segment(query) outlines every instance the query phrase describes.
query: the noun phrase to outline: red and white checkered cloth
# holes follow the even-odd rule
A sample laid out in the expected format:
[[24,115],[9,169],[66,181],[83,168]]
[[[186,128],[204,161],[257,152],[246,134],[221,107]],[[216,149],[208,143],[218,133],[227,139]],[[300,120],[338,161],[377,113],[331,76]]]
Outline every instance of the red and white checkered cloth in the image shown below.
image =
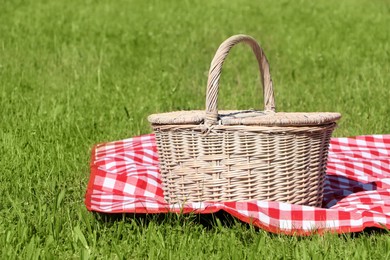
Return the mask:
[[108,213],[158,213],[177,212],[212,213],[223,210],[245,222],[251,223],[265,230],[276,233],[308,235],[317,232],[327,231],[340,233],[361,231],[367,227],[390,228],[390,135],[381,135],[359,136],[351,138],[332,138],[329,153],[327,176],[323,207],[319,208],[267,201],[234,202],[214,203],[189,203],[185,205],[169,205],[164,201],[160,178],[157,154],[154,135],[150,134],[119,141],[99,144],[92,149],[91,173],[86,195],[85,204],[89,210]]

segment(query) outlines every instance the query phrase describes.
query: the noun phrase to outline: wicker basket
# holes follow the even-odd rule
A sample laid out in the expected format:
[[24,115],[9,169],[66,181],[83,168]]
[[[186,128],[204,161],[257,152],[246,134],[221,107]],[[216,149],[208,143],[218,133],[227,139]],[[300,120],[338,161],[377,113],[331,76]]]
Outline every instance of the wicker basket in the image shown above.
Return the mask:
[[[212,61],[209,73],[206,98],[206,111],[182,111],[150,115],[148,119],[152,126],[156,136],[165,201],[171,204],[188,202],[268,200],[313,206],[321,206],[327,159],[328,147],[331,135],[336,125],[335,121],[340,118],[340,113],[275,113],[273,88],[267,59],[259,45],[251,36],[237,35],[231,37],[221,44]],[[252,49],[257,59],[262,77],[265,111],[248,110],[242,111],[218,111],[217,105],[219,82],[223,62],[232,47],[241,42],[248,44]]]

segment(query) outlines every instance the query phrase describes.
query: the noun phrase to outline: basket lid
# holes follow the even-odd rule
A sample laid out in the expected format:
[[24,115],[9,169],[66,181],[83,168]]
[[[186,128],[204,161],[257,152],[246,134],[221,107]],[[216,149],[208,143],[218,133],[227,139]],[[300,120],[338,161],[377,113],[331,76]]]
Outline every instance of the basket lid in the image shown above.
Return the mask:
[[[247,125],[270,126],[302,126],[321,125],[334,122],[342,116],[338,113],[322,112],[310,113],[298,112],[294,113],[280,112],[276,113],[271,111],[241,110],[219,110],[217,125]],[[162,125],[182,125],[187,124],[192,125],[203,124],[206,119],[206,111],[196,110],[194,111],[179,111],[157,114],[153,114],[148,117],[148,121],[153,124]]]
[[[275,112],[275,106],[273,85],[269,69],[268,61],[262,49],[253,37],[245,35],[236,35],[229,38],[222,43],[218,49],[211,63],[208,78],[206,96],[206,107],[205,111],[180,111],[150,115],[148,119],[150,123],[164,125],[203,124],[208,127],[215,125],[248,125],[271,126],[304,126],[328,124],[336,121],[342,116],[338,113],[329,113],[325,112],[311,113],[291,113]],[[218,102],[219,82],[223,63],[231,48],[242,41],[250,46],[258,62],[263,88],[264,111],[248,110],[218,110]]]

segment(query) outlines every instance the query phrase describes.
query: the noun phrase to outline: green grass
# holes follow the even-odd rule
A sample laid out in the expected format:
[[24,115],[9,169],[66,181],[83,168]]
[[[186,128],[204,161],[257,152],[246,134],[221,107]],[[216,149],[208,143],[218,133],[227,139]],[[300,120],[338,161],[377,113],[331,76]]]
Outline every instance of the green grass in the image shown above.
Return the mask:
[[[390,241],[387,231],[338,236],[329,234],[304,238],[270,234],[235,221],[225,225],[215,218],[209,226],[201,222],[198,216],[133,217],[113,218],[88,212],[82,203],[88,179],[90,153],[93,143],[123,139],[151,131],[146,118],[151,113],[184,109],[204,109],[208,66],[218,45],[229,36],[240,33],[250,34],[260,41],[269,59],[273,77],[278,111],[337,111],[344,115],[334,136],[390,133],[389,83],[390,79],[390,6],[387,0],[305,1],[219,1],[215,0],[201,1],[87,1],[1,0],[0,17],[0,259],[29,258],[115,258],[135,259],[144,258],[169,259],[202,258],[259,259],[310,259],[389,259]],[[219,106],[226,109],[262,108],[261,88],[255,60],[246,46],[237,46],[230,54],[223,71]]]

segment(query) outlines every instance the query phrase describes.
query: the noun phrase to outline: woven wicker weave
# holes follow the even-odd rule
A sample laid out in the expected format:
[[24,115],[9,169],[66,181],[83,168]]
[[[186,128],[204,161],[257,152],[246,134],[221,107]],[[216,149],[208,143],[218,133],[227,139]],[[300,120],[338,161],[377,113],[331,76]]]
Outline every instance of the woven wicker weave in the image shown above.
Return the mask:
[[[336,113],[276,113],[273,89],[268,62],[261,48],[253,38],[244,34],[231,37],[221,44],[212,61],[209,73],[206,98],[206,111],[182,111],[150,115],[148,119],[152,125],[156,136],[165,199],[171,204],[189,202],[266,200],[279,201],[312,206],[321,206],[329,140],[340,114]],[[218,111],[217,107],[219,83],[222,65],[231,48],[239,42],[244,42],[252,48],[258,62],[262,79],[265,111]]]

